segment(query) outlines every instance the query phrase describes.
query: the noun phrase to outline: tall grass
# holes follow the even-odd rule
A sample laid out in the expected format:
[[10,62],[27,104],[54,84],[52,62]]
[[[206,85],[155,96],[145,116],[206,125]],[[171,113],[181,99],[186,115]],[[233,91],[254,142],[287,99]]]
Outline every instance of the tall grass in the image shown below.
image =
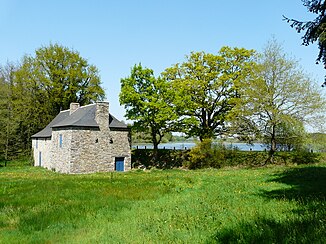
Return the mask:
[[231,170],[227,169],[215,170],[211,169],[190,171],[172,170],[133,171],[126,173],[109,173],[85,175],[63,175],[37,168],[27,167],[4,167],[0,169],[0,243],[209,243],[226,243],[230,242],[251,243],[308,243],[326,243],[326,163],[307,166],[284,166]]

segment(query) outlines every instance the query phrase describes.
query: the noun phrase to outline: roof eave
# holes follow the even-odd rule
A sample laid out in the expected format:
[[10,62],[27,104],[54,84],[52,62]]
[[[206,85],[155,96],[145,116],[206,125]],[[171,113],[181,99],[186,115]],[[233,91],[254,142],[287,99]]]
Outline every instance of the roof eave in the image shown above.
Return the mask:
[[125,127],[118,127],[110,126],[109,128],[113,130],[129,131],[130,129],[131,128]]
[[99,128],[99,126],[97,125],[61,125],[57,126],[53,126],[50,128],[60,128],[75,127],[82,127],[95,128]]
[[50,140],[52,136],[40,136],[35,135],[31,136],[32,139],[43,138],[50,138]]

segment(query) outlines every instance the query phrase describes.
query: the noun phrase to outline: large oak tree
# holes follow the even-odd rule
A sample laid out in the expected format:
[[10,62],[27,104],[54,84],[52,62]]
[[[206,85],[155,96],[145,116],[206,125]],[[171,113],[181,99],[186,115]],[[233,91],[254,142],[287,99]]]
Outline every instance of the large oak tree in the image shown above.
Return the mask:
[[89,64],[77,51],[70,50],[66,47],[55,44],[50,44],[49,46],[40,48],[35,51],[35,56],[25,56],[22,61],[22,64],[16,75],[18,83],[26,87],[31,91],[36,90],[42,92],[43,100],[47,100],[48,106],[51,115],[55,115],[60,112],[60,110],[68,109],[71,102],[77,102],[83,105],[99,100],[103,99],[105,95],[104,91],[101,86],[100,78],[98,69],[93,65]]
[[251,75],[254,64],[253,59],[254,51],[241,48],[222,47],[218,54],[213,54],[202,52],[192,52],[183,63],[175,65],[165,70],[164,75],[165,79],[172,83],[173,89],[175,93],[174,104],[179,117],[178,123],[180,131],[184,132],[189,136],[197,137],[201,140],[212,138],[224,132],[227,118],[233,108],[238,101],[239,96],[238,89],[245,80]]
[[[35,51],[35,55],[25,55],[19,65],[15,66],[15,70],[10,70],[10,72],[2,72],[2,82],[4,85],[0,90],[4,95],[0,94],[0,104],[6,106],[4,111],[7,117],[11,121],[9,130],[11,135],[14,135],[15,149],[15,155],[19,152],[28,152],[30,148],[30,136],[42,129],[62,110],[68,109],[71,102],[78,102],[83,105],[104,99],[104,90],[102,89],[98,70],[94,65],[90,65],[86,59],[82,58],[78,52],[56,44],[40,48]],[[0,134],[9,134],[3,129],[6,127],[0,127]],[[9,139],[7,143],[7,145],[11,144]]]

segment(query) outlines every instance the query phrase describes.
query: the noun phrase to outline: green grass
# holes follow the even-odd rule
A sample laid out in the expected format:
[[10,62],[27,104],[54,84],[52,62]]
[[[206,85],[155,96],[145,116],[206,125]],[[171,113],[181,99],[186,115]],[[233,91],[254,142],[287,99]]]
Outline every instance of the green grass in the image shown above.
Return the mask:
[[216,170],[212,169],[191,171],[173,170],[134,171],[126,173],[106,173],[86,175],[63,175],[34,167],[22,166],[0,167],[0,243],[309,243],[326,243],[326,163],[307,166],[282,166],[251,169],[226,169]]

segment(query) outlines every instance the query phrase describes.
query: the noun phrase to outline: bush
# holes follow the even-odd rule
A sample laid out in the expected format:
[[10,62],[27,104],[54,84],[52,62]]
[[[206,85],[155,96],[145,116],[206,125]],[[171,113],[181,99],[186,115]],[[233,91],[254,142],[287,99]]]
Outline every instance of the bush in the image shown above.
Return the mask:
[[183,165],[183,162],[188,160],[188,151],[179,150],[161,149],[158,150],[157,160],[154,163],[152,160],[154,152],[154,150],[150,149],[134,149],[132,152],[132,167],[135,168],[144,167],[148,169],[153,167],[161,169],[168,169],[180,167]]
[[212,167],[219,168],[220,166],[219,164],[222,159],[223,161],[223,155],[219,155],[215,154],[215,150],[212,149],[212,142],[210,139],[206,139],[201,142],[197,143],[196,146],[191,149],[189,153],[189,162],[186,162],[185,166],[190,169],[205,168]]
[[298,164],[311,164],[320,162],[320,154],[307,151],[297,151],[293,153],[292,162]]
[[[181,150],[158,149],[157,161],[153,162],[153,149],[136,149],[132,151],[132,167],[135,168],[144,167],[148,169],[153,167],[161,169],[168,169],[180,167],[184,167],[190,169],[208,168],[235,167],[241,166],[244,167],[257,167],[266,165],[267,160],[269,156],[268,152],[254,151],[242,151],[232,148],[228,148],[222,144],[215,144],[210,140],[206,140],[200,142],[190,150],[185,151]],[[276,152],[274,156],[273,164],[279,165],[286,164],[302,164],[317,163],[321,161],[320,154],[304,151],[294,151],[292,152]],[[326,160],[326,154],[324,154],[324,160]]]
[[195,147],[190,150],[189,155],[189,161],[183,164],[190,169],[205,168],[211,167],[214,168],[220,168],[226,166],[234,166],[238,165],[243,164],[245,154],[237,149],[228,148],[224,145],[220,143],[216,144],[213,144],[211,139],[206,139],[201,142],[197,143]]
[[7,167],[15,167],[32,166],[33,164],[30,158],[31,157],[22,157],[17,159],[11,160],[7,160],[7,161],[3,159],[4,160],[0,160],[0,167],[6,166]]
[[[222,144],[212,144],[212,140],[204,140],[198,143],[189,153],[189,161],[182,164],[190,169],[206,168],[210,167],[215,168],[219,168],[227,166],[241,166],[254,167],[267,165],[266,164],[268,157],[268,152],[264,152],[240,151],[236,149],[231,149],[226,147]],[[279,152],[275,153],[274,158],[274,164],[286,164],[290,163],[295,164],[305,164],[316,163],[320,162],[320,154],[314,153],[307,151],[295,151],[293,152]]]

